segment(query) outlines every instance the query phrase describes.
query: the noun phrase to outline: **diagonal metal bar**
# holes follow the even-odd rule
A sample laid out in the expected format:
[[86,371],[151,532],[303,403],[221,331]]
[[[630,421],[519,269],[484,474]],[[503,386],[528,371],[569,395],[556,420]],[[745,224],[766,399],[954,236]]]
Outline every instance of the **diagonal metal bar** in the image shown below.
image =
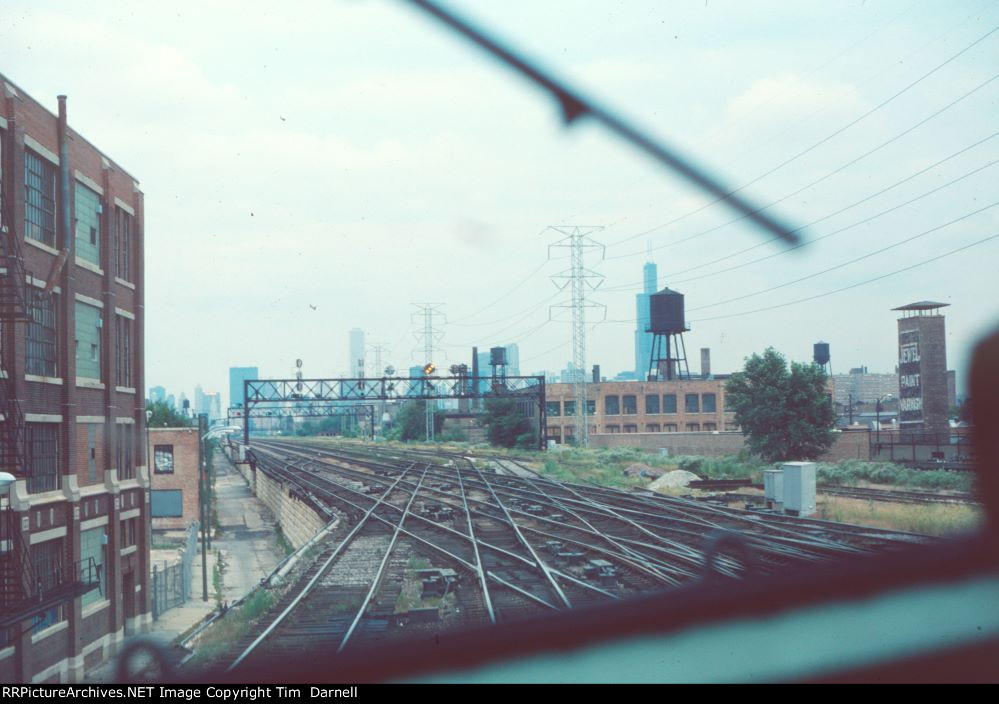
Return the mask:
[[587,116],[600,123],[610,131],[708,193],[733,210],[745,216],[761,228],[790,244],[798,244],[800,238],[795,229],[762,212],[764,208],[755,206],[717,179],[672,148],[656,140],[581,93],[525,59],[499,41],[472,25],[469,21],[442,7],[431,0],[406,0],[413,5],[423,10],[551,94],[559,104],[565,124],[570,126],[581,117]]

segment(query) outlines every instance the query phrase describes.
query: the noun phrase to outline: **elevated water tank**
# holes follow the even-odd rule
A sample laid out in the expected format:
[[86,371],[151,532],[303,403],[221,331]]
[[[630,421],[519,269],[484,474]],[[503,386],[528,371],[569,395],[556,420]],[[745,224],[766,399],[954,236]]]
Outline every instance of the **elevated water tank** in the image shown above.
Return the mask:
[[830,347],[829,343],[823,342],[818,342],[813,345],[813,359],[815,363],[821,366],[824,366],[830,362]]
[[660,334],[680,333],[687,330],[685,323],[684,297],[681,293],[665,288],[663,290],[649,296],[650,314],[650,332]]
[[492,347],[490,350],[490,366],[507,366],[507,351],[505,347]]

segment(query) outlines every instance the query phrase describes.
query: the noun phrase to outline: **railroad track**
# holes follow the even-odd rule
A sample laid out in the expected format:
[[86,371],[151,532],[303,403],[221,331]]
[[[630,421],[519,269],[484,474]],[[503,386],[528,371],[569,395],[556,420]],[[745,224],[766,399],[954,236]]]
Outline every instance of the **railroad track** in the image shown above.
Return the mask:
[[[707,554],[714,551],[719,532],[736,533],[753,554],[753,569],[766,573],[873,550],[890,549],[917,538],[888,531],[845,528],[806,519],[761,516],[672,497],[643,496],[598,486],[548,480],[516,459],[502,457],[492,472],[459,453],[411,452],[407,449],[350,445],[329,448],[285,441],[254,441],[249,450],[256,469],[285,484],[289,491],[341,520],[314,560],[261,624],[229,652],[229,668],[249,672],[272,652],[306,653],[316,645],[339,652],[401,635],[429,638],[447,628],[519,620],[661,590],[703,577]],[[743,555],[724,551],[713,560],[714,571],[735,578],[748,568]]]

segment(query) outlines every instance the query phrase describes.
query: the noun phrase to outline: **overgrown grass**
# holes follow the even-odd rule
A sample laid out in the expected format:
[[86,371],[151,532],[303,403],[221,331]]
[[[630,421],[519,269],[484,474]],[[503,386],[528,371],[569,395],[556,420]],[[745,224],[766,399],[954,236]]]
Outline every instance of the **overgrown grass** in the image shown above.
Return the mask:
[[866,462],[858,460],[849,460],[837,463],[818,463],[817,468],[818,480],[820,484],[853,486],[861,482],[909,487],[921,489],[952,490],[971,492],[974,488],[974,474],[967,472],[952,472],[941,470],[918,470],[891,463],[879,462]]
[[284,553],[286,557],[294,553],[295,549],[284,533],[280,522],[275,523],[275,540],[280,548]]
[[263,589],[256,589],[243,604],[230,610],[208,628],[198,641],[194,655],[188,664],[192,667],[211,665],[230,648],[244,637],[257,620],[273,606],[275,598],[270,591]]
[[982,510],[978,507],[960,504],[904,504],[835,497],[827,497],[819,502],[817,518],[833,521],[935,536],[946,536],[969,532],[979,527],[983,518]]

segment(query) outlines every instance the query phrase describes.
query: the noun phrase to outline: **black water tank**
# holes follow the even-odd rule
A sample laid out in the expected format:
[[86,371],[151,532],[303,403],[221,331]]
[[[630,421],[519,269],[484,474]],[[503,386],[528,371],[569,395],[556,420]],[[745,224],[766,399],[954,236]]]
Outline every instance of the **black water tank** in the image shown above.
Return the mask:
[[818,342],[813,345],[813,360],[822,367],[829,363],[830,359],[830,347],[829,343],[823,342]]
[[678,333],[686,330],[683,294],[664,288],[663,290],[651,295],[649,299],[650,311],[650,331],[654,333]]
[[506,347],[494,347],[490,349],[490,366],[506,366],[507,364]]

